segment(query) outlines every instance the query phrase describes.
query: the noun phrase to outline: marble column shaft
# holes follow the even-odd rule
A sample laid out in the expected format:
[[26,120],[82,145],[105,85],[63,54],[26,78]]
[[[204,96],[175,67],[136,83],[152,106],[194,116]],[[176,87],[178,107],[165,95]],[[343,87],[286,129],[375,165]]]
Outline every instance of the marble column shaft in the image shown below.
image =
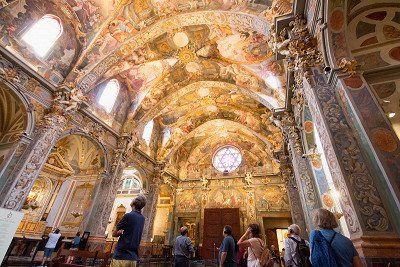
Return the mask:
[[146,194],[147,200],[146,206],[144,208],[143,213],[146,219],[145,222],[145,226],[143,231],[142,240],[149,242],[151,239],[154,226],[154,222],[155,216],[158,200],[159,193],[160,191],[161,179],[158,179],[158,174],[155,174],[155,177],[149,187],[148,193]]
[[303,151],[301,142],[300,135],[297,129],[294,125],[285,125],[284,130],[287,136],[288,141],[289,153],[293,167],[295,179],[300,197],[301,203],[303,208],[305,221],[308,232],[315,228],[312,221],[312,212],[316,209],[321,208],[321,201],[318,195],[318,191],[315,183],[314,178],[309,168],[310,167],[307,159],[303,157]]
[[286,166],[285,170],[282,171],[282,175],[285,181],[286,181],[286,185],[288,196],[291,214],[293,223],[298,225],[302,229],[301,234],[302,238],[308,239],[308,234],[306,231],[307,228],[305,220],[305,215],[303,210],[299,193],[293,174],[291,167]]
[[130,139],[125,136],[120,137],[118,148],[117,151],[112,168],[111,173],[103,176],[100,186],[96,194],[91,214],[86,229],[91,232],[91,235],[100,236],[104,236],[105,234],[112,209],[117,193],[117,190],[121,187],[123,180],[121,179],[126,163],[126,157],[127,147]]

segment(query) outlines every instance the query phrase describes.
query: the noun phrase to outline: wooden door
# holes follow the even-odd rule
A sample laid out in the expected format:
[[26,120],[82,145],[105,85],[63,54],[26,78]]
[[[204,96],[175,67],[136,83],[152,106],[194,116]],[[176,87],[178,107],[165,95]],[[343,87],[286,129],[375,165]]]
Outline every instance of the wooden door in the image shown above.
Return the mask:
[[223,227],[226,225],[230,225],[233,230],[233,235],[237,240],[240,236],[240,225],[239,210],[238,208],[232,209],[226,208],[228,209],[205,209],[204,214],[204,223],[202,251],[202,259],[215,259],[218,255],[218,251],[217,249],[220,245],[223,239]]

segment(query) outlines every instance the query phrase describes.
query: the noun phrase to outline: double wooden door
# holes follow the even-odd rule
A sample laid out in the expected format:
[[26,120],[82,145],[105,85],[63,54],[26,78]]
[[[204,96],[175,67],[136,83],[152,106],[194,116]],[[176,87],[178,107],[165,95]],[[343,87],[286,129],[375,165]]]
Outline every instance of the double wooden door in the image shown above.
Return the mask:
[[230,225],[233,230],[233,235],[237,241],[240,236],[240,225],[239,208],[227,208],[223,209],[205,209],[204,212],[203,240],[202,245],[202,259],[216,259],[218,255],[218,250],[216,249],[220,246],[223,239],[223,229],[225,225]]

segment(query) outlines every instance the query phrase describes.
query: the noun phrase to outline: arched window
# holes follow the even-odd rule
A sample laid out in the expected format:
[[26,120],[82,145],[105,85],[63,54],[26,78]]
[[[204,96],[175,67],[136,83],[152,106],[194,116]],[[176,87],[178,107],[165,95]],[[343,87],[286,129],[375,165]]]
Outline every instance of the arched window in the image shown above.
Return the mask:
[[22,40],[28,44],[39,57],[44,57],[57,40],[61,35],[63,30],[62,26],[61,21],[57,16],[47,14],[49,15],[44,16],[38,21],[22,36]]
[[146,142],[148,146],[150,143],[151,138],[152,134],[153,127],[154,123],[152,119],[151,121],[148,122],[145,127],[143,133],[142,137]]
[[113,108],[120,89],[119,82],[115,79],[111,79],[107,84],[102,92],[98,102],[109,114],[111,112]]
[[126,169],[123,171],[122,178],[124,179],[121,187],[118,191],[118,194],[136,194],[141,192],[142,186],[141,180],[139,177],[139,172],[134,168],[128,168],[130,169]]

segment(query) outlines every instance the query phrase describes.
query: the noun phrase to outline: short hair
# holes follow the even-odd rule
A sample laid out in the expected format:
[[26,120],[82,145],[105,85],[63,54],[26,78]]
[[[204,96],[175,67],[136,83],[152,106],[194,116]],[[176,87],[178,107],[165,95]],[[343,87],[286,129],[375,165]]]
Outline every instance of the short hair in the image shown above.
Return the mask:
[[252,224],[249,225],[249,226],[251,233],[253,237],[260,237],[260,226],[258,224],[254,223]]
[[179,230],[182,236],[186,235],[188,232],[188,228],[186,226],[182,226]]
[[60,231],[61,230],[57,228],[54,232],[56,234],[58,234]]
[[301,231],[301,229],[297,224],[293,224],[288,227],[288,231],[291,233],[293,233],[297,235],[300,235]]
[[313,221],[315,226],[320,229],[333,229],[338,227],[337,219],[333,213],[326,209],[321,208],[316,210],[313,217]]
[[77,237],[78,235],[78,237],[82,234],[78,231],[76,234]]
[[135,197],[137,198],[134,198],[131,204],[132,207],[136,207],[134,208],[139,211],[143,209],[143,208],[146,204],[146,197],[142,194],[140,194]]
[[228,235],[232,235],[232,227],[230,225],[226,225],[225,227],[224,225],[224,228],[223,232]]

